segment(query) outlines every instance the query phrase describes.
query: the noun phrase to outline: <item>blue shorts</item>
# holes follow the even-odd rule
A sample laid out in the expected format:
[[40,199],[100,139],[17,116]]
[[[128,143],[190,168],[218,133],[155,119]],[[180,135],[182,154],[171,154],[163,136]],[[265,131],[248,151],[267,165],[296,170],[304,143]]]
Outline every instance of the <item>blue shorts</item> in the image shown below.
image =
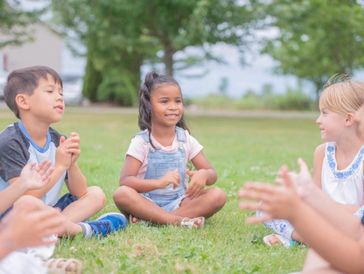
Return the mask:
[[66,193],[61,197],[53,207],[55,208],[59,208],[62,211],[69,205],[74,202],[78,200],[78,198],[76,196],[69,193]]
[[[61,197],[53,207],[55,208],[59,208],[62,211],[69,205],[73,202],[79,199],[75,196],[69,193],[67,193]],[[0,215],[0,220],[6,216],[12,209],[14,207],[10,207],[2,213]]]

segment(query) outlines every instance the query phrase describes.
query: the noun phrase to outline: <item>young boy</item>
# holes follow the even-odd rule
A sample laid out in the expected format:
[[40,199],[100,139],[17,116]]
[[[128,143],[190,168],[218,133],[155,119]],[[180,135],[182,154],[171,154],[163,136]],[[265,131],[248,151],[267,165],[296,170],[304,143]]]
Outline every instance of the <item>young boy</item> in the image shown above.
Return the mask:
[[[71,133],[67,139],[49,126],[62,119],[65,108],[62,91],[62,82],[58,74],[53,69],[42,66],[34,66],[13,71],[9,76],[4,91],[4,97],[8,106],[20,121],[8,126],[0,135],[0,188],[4,189],[10,184],[17,184],[22,168],[29,162],[39,163],[45,160],[49,160],[54,168],[48,183],[39,189],[29,191],[25,193],[39,198],[47,205],[59,208],[67,221],[65,234],[70,235],[81,233],[86,237],[97,236],[103,236],[126,227],[127,223],[125,216],[119,213],[112,213],[104,215],[96,221],[90,222],[82,222],[102,209],[105,203],[105,196],[101,188],[94,186],[88,188],[86,179],[79,168],[77,162],[80,152],[80,139],[78,133]],[[64,181],[67,181],[68,193],[59,198]]]

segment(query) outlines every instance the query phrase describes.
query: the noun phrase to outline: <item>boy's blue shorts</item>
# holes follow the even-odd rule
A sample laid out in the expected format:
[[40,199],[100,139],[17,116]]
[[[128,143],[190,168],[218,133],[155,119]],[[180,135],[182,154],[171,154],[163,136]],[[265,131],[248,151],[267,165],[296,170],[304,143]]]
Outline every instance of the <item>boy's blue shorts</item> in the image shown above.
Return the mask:
[[59,208],[62,211],[69,205],[74,202],[78,200],[78,198],[76,196],[69,193],[66,193],[61,197],[53,207],[55,208]]
[[[68,205],[79,199],[76,196],[69,193],[67,193],[61,197],[53,207],[55,208],[59,208],[62,212]],[[4,212],[0,214],[0,220],[6,216],[12,209],[14,207],[10,207]]]

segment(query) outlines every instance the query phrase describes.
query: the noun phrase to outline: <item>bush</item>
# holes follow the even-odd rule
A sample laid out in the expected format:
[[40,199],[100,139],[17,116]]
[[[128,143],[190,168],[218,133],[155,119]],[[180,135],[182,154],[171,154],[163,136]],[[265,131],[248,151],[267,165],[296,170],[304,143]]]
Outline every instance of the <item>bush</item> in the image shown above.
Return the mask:
[[136,102],[137,96],[137,92],[135,89],[135,87],[130,79],[132,79],[126,74],[121,73],[120,70],[112,69],[106,73],[103,73],[104,76],[102,81],[98,88],[97,93],[97,101],[110,101],[118,104],[124,106],[133,106]]
[[297,90],[289,89],[285,94],[275,94],[272,92],[263,92],[262,94],[258,94],[253,91],[248,92],[240,98],[236,99],[220,94],[210,94],[206,96],[195,99],[191,99],[191,103],[204,108],[221,109],[258,110],[268,109],[275,110],[313,110],[315,105],[315,101],[301,91]]
[[271,100],[267,101],[267,107],[272,109],[285,110],[312,110],[314,105],[314,100],[310,98],[300,90],[295,90],[289,89],[285,94],[273,96]]

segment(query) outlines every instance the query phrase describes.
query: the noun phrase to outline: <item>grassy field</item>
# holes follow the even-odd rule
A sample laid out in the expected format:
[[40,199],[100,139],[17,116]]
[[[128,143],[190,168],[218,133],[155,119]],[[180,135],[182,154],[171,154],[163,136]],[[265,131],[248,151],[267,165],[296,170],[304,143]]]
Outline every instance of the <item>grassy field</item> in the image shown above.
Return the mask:
[[[74,257],[83,261],[85,273],[287,273],[299,270],[302,266],[307,249],[301,245],[288,250],[280,247],[274,248],[266,247],[262,242],[262,236],[270,232],[261,225],[250,226],[246,225],[244,219],[250,213],[242,212],[237,207],[237,190],[248,180],[272,181],[279,166],[283,163],[296,168],[296,158],[302,156],[311,167],[313,149],[320,143],[319,132],[312,119],[282,119],[229,117],[221,118],[217,117],[187,116],[187,121],[193,135],[203,144],[205,153],[219,174],[217,186],[225,190],[228,196],[228,202],[220,212],[208,220],[204,230],[190,230],[173,227],[164,227],[136,225],[129,226],[125,231],[100,240],[95,239],[85,240],[80,237],[70,240],[62,240],[56,251],[55,257]],[[117,210],[112,200],[112,195],[118,184],[119,174],[123,159],[130,140],[137,131],[137,115],[119,112],[100,112],[70,109],[61,123],[54,125],[56,129],[65,134],[75,131],[80,132],[82,152],[79,163],[90,185],[100,185],[108,197],[107,207],[101,213]],[[0,110],[0,124],[2,128],[14,120],[10,111]]]

